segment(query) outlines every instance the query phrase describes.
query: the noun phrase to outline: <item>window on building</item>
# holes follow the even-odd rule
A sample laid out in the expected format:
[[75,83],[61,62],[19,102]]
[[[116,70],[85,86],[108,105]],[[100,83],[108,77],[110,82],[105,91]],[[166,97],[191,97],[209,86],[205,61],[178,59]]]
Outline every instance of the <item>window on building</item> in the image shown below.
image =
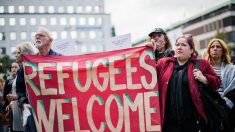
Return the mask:
[[77,6],[76,9],[76,13],[82,13],[83,11],[83,7],[81,6]]
[[36,18],[30,18],[30,25],[35,26],[36,24]]
[[64,7],[63,6],[59,6],[58,9],[59,14],[60,13],[64,13]]
[[41,18],[40,21],[41,26],[42,25],[46,25],[47,23],[46,18]]
[[4,32],[0,32],[0,40],[5,40],[6,39],[5,34]]
[[20,18],[20,24],[21,26],[25,26],[26,24],[26,18]]
[[100,7],[98,6],[94,6],[94,11],[95,13],[99,13],[100,11]]
[[91,39],[95,39],[96,37],[96,32],[94,31],[89,31],[89,38]]
[[52,25],[56,25],[57,23],[56,19],[57,18],[54,17],[50,18],[50,24]]
[[10,32],[10,40],[16,40],[16,32]]
[[86,24],[86,20],[85,17],[80,17],[79,20],[79,25],[85,25]]
[[45,13],[45,7],[43,6],[39,6],[38,11],[40,13]]
[[0,6],[0,13],[4,13],[4,6]]
[[88,24],[91,25],[95,25],[95,18],[93,17],[89,17],[88,20]]
[[35,6],[29,6],[28,8],[28,12],[31,13],[35,13]]
[[86,12],[92,12],[92,6],[86,6]]
[[70,25],[76,25],[76,18],[75,17],[71,17],[70,20]]
[[75,31],[71,31],[70,34],[71,38],[73,39],[77,39],[77,32]]
[[19,9],[19,13],[24,13],[25,11],[25,7],[23,6],[19,6],[18,9]]
[[16,25],[16,21],[15,18],[9,18],[9,25],[12,26]]
[[55,11],[55,10],[54,6],[49,6],[48,9],[48,13],[54,13]]
[[103,23],[103,21],[101,17],[100,17],[98,18],[97,19],[97,25],[102,25]]
[[86,32],[82,31],[81,31],[79,36],[80,36],[81,39],[85,39],[86,37]]
[[8,6],[8,12],[10,13],[14,13],[14,6]]
[[0,26],[5,26],[5,18],[0,18]]
[[5,55],[6,55],[6,47],[1,47],[0,50],[0,54]]
[[57,38],[57,32],[55,31],[51,31],[52,37],[55,41]]
[[27,33],[25,32],[21,32],[20,34],[21,40],[26,40],[27,38]]
[[63,18],[60,18],[60,25],[66,25],[67,23],[67,19],[65,17],[61,17]]
[[61,39],[67,39],[68,38],[67,33],[66,31],[62,31],[61,34]]
[[68,6],[67,8],[67,12],[70,13],[74,13],[74,7],[72,6]]
[[87,46],[86,45],[82,45],[81,50],[82,53],[86,53],[87,51]]
[[16,47],[11,47],[11,53],[15,53],[16,49]]

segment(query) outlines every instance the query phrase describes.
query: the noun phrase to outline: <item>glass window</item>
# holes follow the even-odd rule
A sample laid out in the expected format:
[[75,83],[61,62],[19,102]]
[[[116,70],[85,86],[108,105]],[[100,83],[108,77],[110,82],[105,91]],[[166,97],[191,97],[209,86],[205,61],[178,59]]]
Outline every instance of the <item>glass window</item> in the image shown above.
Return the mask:
[[71,17],[70,20],[70,25],[76,25],[76,18],[75,17]]
[[16,47],[11,47],[11,53],[14,53],[16,51]]
[[91,25],[95,25],[95,18],[93,17],[89,17],[88,20],[88,24]]
[[29,13],[35,13],[35,6],[29,6]]
[[8,6],[8,12],[10,13],[14,13],[14,6]]
[[76,9],[76,13],[82,13],[83,11],[83,7],[81,6],[77,6]]
[[67,32],[66,31],[62,31],[61,34],[61,39],[67,39]]
[[100,7],[98,6],[94,6],[94,11],[95,13],[99,13],[100,11]]
[[86,6],[86,12],[92,12],[92,6]]
[[80,17],[79,20],[79,25],[85,25],[86,23],[86,19],[84,17]]
[[41,18],[40,21],[41,26],[42,25],[46,25],[47,23],[46,18]]
[[23,6],[19,6],[19,13],[24,13],[25,11],[25,7]]
[[94,31],[90,31],[89,34],[89,38],[92,39],[96,38],[96,32]]
[[40,14],[41,13],[45,13],[45,7],[43,6],[39,6],[38,10]]
[[86,33],[83,31],[80,32],[80,37],[81,39],[85,39],[86,37]]
[[71,38],[73,39],[77,39],[77,32],[75,31],[71,31],[70,34]]
[[5,34],[2,32],[0,32],[0,40],[5,40]]
[[4,6],[0,6],[0,13],[4,13]]
[[49,14],[50,13],[54,13],[55,11],[55,10],[54,6],[49,6],[48,9]]
[[66,19],[67,20],[65,17],[61,17],[63,18],[60,18],[60,24],[62,25],[66,25],[67,23]]
[[72,6],[68,6],[67,8],[67,12],[70,13],[74,13],[74,7]]
[[32,40],[34,40],[35,32],[31,32],[31,33],[32,38],[31,36]]
[[102,25],[103,21],[102,18],[98,17],[100,18],[97,18],[97,25]]
[[52,25],[56,25],[57,23],[56,19],[57,18],[54,17],[50,18],[50,24]]
[[27,33],[25,32],[21,32],[20,36],[21,38],[21,40],[26,40],[27,38]]
[[86,53],[87,51],[87,46],[86,45],[82,45],[81,50],[82,53]]
[[10,40],[16,40],[16,33],[14,32],[10,32]]
[[16,23],[16,22],[15,18],[9,18],[9,24],[10,26],[14,26]]
[[58,8],[58,12],[60,13],[64,13],[64,8],[65,7],[61,6],[59,7]]
[[57,32],[55,31],[51,31],[52,37],[55,41],[57,38]]
[[5,24],[5,18],[0,18],[0,26],[4,26]]
[[36,25],[36,18],[30,18],[30,25],[34,25],[32,26]]
[[26,25],[26,19],[24,18],[20,18],[20,25],[22,26]]

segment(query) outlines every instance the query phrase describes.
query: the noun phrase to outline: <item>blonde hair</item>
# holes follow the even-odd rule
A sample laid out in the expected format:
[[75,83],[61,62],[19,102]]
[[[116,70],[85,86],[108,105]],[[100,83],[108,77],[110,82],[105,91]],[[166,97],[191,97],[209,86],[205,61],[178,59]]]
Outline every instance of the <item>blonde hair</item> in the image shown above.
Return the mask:
[[226,43],[222,40],[217,38],[215,38],[211,40],[208,44],[205,54],[205,59],[208,60],[212,65],[213,63],[210,55],[210,51],[211,45],[215,42],[217,42],[221,45],[222,49],[222,59],[221,57],[223,63],[229,64],[231,63],[231,59],[228,47]]
[[18,49],[21,54],[31,54],[29,55],[35,54],[34,49],[33,51],[32,44],[29,42],[23,42],[19,44],[16,49]]

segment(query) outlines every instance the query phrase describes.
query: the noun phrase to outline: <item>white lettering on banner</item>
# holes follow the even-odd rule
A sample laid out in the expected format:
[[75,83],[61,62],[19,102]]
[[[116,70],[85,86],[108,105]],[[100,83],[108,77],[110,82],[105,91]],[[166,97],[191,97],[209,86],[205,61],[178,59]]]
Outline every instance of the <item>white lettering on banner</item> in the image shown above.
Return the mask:
[[[64,120],[74,120],[74,128],[69,128],[72,130],[65,130],[68,131],[80,131],[84,132],[95,131],[103,131],[107,129],[105,124],[107,124],[108,129],[111,131],[121,131],[125,124],[125,131],[131,131],[130,129],[131,127],[130,110],[133,112],[138,112],[138,116],[135,117],[139,119],[139,131],[160,131],[161,128],[160,125],[152,125],[151,122],[152,117],[151,114],[158,112],[160,112],[156,110],[156,106],[152,107],[150,105],[150,98],[157,98],[158,94],[155,90],[150,92],[138,93],[137,94],[134,100],[130,98],[128,94],[123,94],[123,103],[120,98],[117,94],[111,94],[107,99],[105,103],[101,97],[97,95],[92,95],[89,100],[87,104],[86,115],[87,119],[87,123],[90,128],[85,128],[88,130],[81,130],[80,125],[80,121],[83,121],[84,125],[84,119],[79,119],[79,114],[78,103],[76,97],[72,97],[71,99],[65,98],[67,99],[51,99],[50,104],[48,109],[51,111],[47,114],[42,100],[37,100],[37,117],[35,116],[36,114],[34,113],[35,122],[39,132],[41,132],[44,125],[46,131],[53,131],[54,125],[54,121],[55,113],[57,113],[58,119],[58,130],[61,132],[65,131],[64,128]],[[104,111],[105,121],[100,122],[99,128],[97,128],[93,120],[92,111],[96,109],[92,107],[96,101],[101,107],[105,107],[105,113]],[[118,111],[118,122],[115,127],[111,118],[111,103],[113,102],[117,105]],[[63,113],[63,104],[71,104],[73,115],[68,115]],[[46,116],[49,115],[49,119],[48,116]],[[125,116],[125,121],[124,119]]]

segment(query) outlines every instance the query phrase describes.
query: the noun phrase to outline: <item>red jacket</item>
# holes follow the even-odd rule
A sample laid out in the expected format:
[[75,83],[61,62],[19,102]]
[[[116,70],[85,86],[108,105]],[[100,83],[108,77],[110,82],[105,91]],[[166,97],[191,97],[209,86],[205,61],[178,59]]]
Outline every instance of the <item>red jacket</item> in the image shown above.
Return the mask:
[[[158,86],[160,94],[159,99],[160,97],[160,104],[161,120],[163,126],[165,111],[165,105],[166,97],[167,93],[168,83],[171,77],[173,70],[175,64],[176,58],[172,57],[166,57],[168,58],[163,58],[158,61],[157,66]],[[197,83],[193,75],[194,65],[194,61],[195,63],[196,56],[192,56],[189,61],[188,68],[188,77],[190,94],[191,94],[193,102],[200,117],[204,118],[206,122],[207,119],[202,102],[200,98],[200,92],[199,94]],[[209,84],[206,84],[215,90],[219,88],[221,82],[220,79],[214,71],[208,62],[209,61],[204,60],[200,60],[200,69],[202,73],[207,79],[208,83]]]

